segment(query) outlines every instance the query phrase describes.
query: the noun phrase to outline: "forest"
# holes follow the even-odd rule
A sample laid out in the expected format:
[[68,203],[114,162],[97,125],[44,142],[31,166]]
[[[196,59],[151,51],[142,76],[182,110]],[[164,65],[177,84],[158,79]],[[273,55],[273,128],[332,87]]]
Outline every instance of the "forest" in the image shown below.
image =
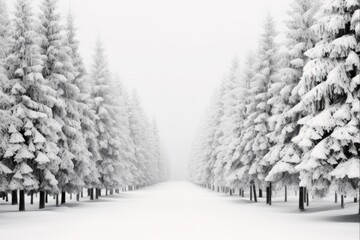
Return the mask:
[[149,121],[142,107],[136,92],[130,94],[117,76],[112,73],[108,66],[105,49],[99,36],[94,51],[92,65],[87,70],[79,53],[79,46],[74,18],[70,11],[64,20],[58,12],[57,0],[42,0],[38,13],[34,11],[33,0],[15,0],[14,15],[10,19],[6,0],[0,0],[0,193],[1,201],[8,202],[11,195],[11,205],[19,204],[19,211],[24,211],[27,195],[32,205],[37,198],[40,209],[45,207],[49,195],[56,199],[56,205],[65,204],[67,195],[75,195],[78,201],[83,197],[88,197],[92,200],[97,198],[102,194],[112,194],[122,191],[136,189],[163,181],[168,177],[166,154],[161,142],[158,129],[155,121]]
[[191,182],[213,190],[242,196],[249,191],[250,199],[256,202],[258,197],[266,196],[266,203],[271,205],[273,192],[283,192],[285,203],[287,199],[288,189],[294,190],[298,196],[300,211],[309,205],[309,199],[322,198],[333,194],[335,203],[339,202],[344,208],[344,197],[353,198],[355,203],[359,201],[360,168],[360,6],[359,0],[334,0],[330,1],[300,0],[292,0],[286,23],[285,39],[280,41],[274,18],[270,14],[264,19],[263,31],[256,52],[235,59],[228,73],[216,91],[210,106],[203,120],[192,149],[192,154],[189,166]]

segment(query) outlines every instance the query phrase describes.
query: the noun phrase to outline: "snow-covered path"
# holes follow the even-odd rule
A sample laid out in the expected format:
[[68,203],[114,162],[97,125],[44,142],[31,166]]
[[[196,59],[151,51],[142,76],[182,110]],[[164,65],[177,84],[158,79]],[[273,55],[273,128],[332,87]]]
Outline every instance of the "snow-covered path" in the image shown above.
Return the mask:
[[186,182],[169,182],[136,191],[104,198],[95,202],[86,201],[79,203],[71,202],[61,207],[49,207],[43,211],[29,211],[21,213],[14,211],[4,212],[4,205],[0,205],[0,239],[70,240],[75,239],[80,240],[105,239],[146,240],[228,240],[236,239],[255,240],[278,240],[282,239],[297,240],[340,240],[357,240],[359,236],[359,223],[353,222],[354,217],[343,217],[341,216],[356,213],[357,205],[348,203],[345,210],[339,209],[328,211],[322,211],[329,208],[334,208],[334,204],[325,201],[321,201],[321,207],[315,207],[320,203],[313,202],[314,207],[305,213],[296,212],[296,199],[286,204],[275,200],[274,205],[270,207],[263,203],[254,204],[245,199],[212,192]]

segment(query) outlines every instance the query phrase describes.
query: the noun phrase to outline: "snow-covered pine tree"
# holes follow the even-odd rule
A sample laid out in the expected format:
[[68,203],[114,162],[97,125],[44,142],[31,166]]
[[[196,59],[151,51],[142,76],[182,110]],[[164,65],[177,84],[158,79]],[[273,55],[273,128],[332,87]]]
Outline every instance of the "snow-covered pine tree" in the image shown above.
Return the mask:
[[3,158],[6,148],[9,139],[5,138],[7,130],[12,122],[16,121],[18,119],[12,119],[10,114],[9,109],[13,104],[13,99],[10,92],[10,83],[7,75],[6,66],[6,58],[8,57],[10,45],[11,38],[9,29],[10,29],[7,7],[5,0],[0,0],[0,193],[7,191],[8,185],[7,179],[11,171],[8,167]]
[[191,159],[188,167],[189,169],[189,176],[191,181],[197,184],[202,185],[209,183],[210,171],[211,170],[208,166],[209,157],[211,153],[209,147],[212,141],[211,136],[212,135],[210,130],[212,125],[211,117],[213,113],[209,110],[205,115],[203,121],[202,121],[194,142],[192,146],[191,155]]
[[298,122],[301,126],[300,132],[293,140],[304,152],[301,163],[296,167],[300,172],[300,186],[307,187],[313,195],[323,196],[328,192],[331,182],[341,195],[355,195],[359,180],[359,144],[360,140],[359,109],[359,91],[360,87],[359,74],[360,63],[359,56],[360,47],[359,36],[359,1],[347,0],[331,0],[323,2],[316,16],[317,21],[313,28],[320,40],[315,47],[307,51],[306,55],[311,59],[304,68],[304,73],[299,85],[298,93],[301,97],[301,102],[293,108],[294,111],[303,112],[305,116]]
[[132,140],[135,145],[135,153],[136,161],[135,165],[137,174],[136,185],[143,185],[148,183],[148,170],[146,167],[149,161],[147,149],[148,149],[146,135],[145,131],[146,131],[147,120],[144,114],[138,98],[136,93],[134,93],[130,100],[129,105],[129,110],[128,108],[129,113],[130,133]]
[[84,185],[83,180],[79,177],[81,169],[76,169],[80,172],[75,171],[75,165],[81,165],[78,161],[85,161],[81,147],[82,138],[78,103],[77,102],[79,90],[73,83],[74,77],[74,69],[71,58],[68,54],[69,50],[65,43],[62,33],[62,28],[60,24],[60,16],[57,12],[57,0],[43,0],[41,6],[41,13],[40,17],[41,21],[39,31],[41,39],[41,46],[44,57],[42,74],[48,86],[52,87],[57,94],[57,103],[51,106],[54,118],[61,127],[61,131],[58,136],[59,137],[58,146],[60,150],[59,155],[61,159],[60,168],[56,175],[62,194],[61,202],[65,203],[66,192],[71,193],[76,193],[80,191]]
[[275,38],[277,34],[273,17],[269,13],[265,20],[263,32],[259,45],[259,51],[257,55],[257,62],[256,73],[250,84],[250,97],[249,114],[250,120],[253,120],[253,125],[248,126],[251,128],[249,134],[253,136],[248,142],[247,151],[250,151],[248,161],[251,162],[249,172],[254,183],[253,187],[255,200],[256,202],[256,197],[255,190],[257,184],[260,190],[265,184],[265,177],[270,169],[267,163],[262,160],[269,150],[270,144],[268,133],[269,133],[269,125],[268,120],[271,115],[271,106],[268,102],[271,96],[268,90],[273,83],[278,82],[277,73],[278,64],[277,45],[275,42]]
[[111,84],[111,90],[112,98],[115,104],[114,109],[115,113],[114,115],[116,123],[115,127],[116,129],[116,138],[120,145],[119,154],[119,160],[121,175],[120,175],[122,188],[133,184],[134,178],[132,172],[134,169],[135,154],[134,145],[130,135],[130,130],[129,115],[127,107],[127,92],[120,79],[117,75],[113,77]]
[[[97,138],[99,146],[100,159],[97,162],[97,168],[99,172],[101,184],[100,188],[113,189],[119,188],[121,185],[119,173],[120,168],[119,163],[119,150],[120,146],[117,140],[116,132],[115,107],[111,92],[111,76],[107,64],[104,49],[100,40],[98,38],[96,45],[91,74],[92,91],[91,96],[94,100],[92,108],[95,112],[97,116],[96,121],[96,127],[98,134]],[[100,189],[97,189],[97,195],[98,197]]]
[[224,186],[222,179],[217,178],[217,173],[214,171],[218,162],[218,154],[220,150],[218,146],[221,146],[221,140],[223,136],[223,132],[221,128],[221,124],[222,118],[224,114],[224,107],[223,98],[226,91],[226,81],[227,80],[223,79],[218,90],[216,91],[214,101],[210,108],[212,108],[211,113],[212,114],[210,128],[207,130],[211,137],[211,141],[208,147],[208,155],[209,153],[207,165],[208,177],[207,183],[209,187],[217,185],[220,186]]
[[242,114],[238,111],[242,111],[241,106],[241,99],[244,95],[243,88],[241,85],[241,81],[240,62],[238,58],[234,58],[230,69],[230,73],[226,76],[224,84],[224,93],[221,100],[224,109],[224,113],[221,119],[219,128],[223,131],[222,136],[219,140],[220,144],[216,151],[217,151],[216,158],[216,162],[214,168],[215,185],[220,186],[225,185],[232,188],[235,187],[232,185],[228,185],[226,181],[227,176],[224,176],[227,164],[231,164],[230,162],[233,156],[233,151],[236,146],[231,144],[235,144],[233,137],[239,124],[238,119]]
[[57,172],[60,160],[57,156],[59,150],[56,145],[57,140],[54,136],[60,129],[57,123],[52,118],[52,112],[48,105],[52,105],[56,103],[56,94],[50,87],[46,86],[45,82],[41,73],[42,67],[42,63],[40,51],[40,47],[36,44],[37,40],[31,7],[31,1],[27,0],[17,0],[15,6],[14,37],[14,42],[11,50],[11,54],[8,58],[7,64],[9,68],[9,77],[11,80],[11,93],[15,98],[15,104],[10,110],[11,115],[21,120],[19,124],[17,122],[13,123],[7,131],[9,139],[4,158],[9,159],[12,164],[11,168],[13,172],[9,185],[9,189],[15,191],[20,190],[20,199],[19,210],[25,210],[25,191],[31,192],[40,190],[40,200],[44,200],[44,191],[58,192],[57,181],[54,174]]
[[276,184],[276,188],[285,187],[285,201],[287,201],[287,185],[298,186],[298,174],[294,167],[301,161],[301,150],[290,140],[298,134],[299,128],[297,122],[301,117],[301,113],[288,111],[301,101],[296,89],[303,73],[303,68],[307,61],[307,58],[304,53],[315,45],[316,38],[310,28],[314,22],[314,14],[317,8],[317,1],[311,0],[293,0],[290,6],[289,19],[287,22],[287,44],[282,59],[286,61],[286,65],[279,70],[280,81],[273,84],[269,90],[272,97],[268,102],[273,108],[272,115],[269,120],[270,124],[271,132],[269,136],[273,144],[269,151],[265,156],[263,160],[267,162],[271,169],[265,180]]
[[154,164],[154,183],[157,183],[162,181],[163,176],[162,170],[163,166],[163,160],[162,156],[160,138],[159,133],[156,121],[154,119],[153,122],[151,124],[152,143],[153,155],[153,163],[151,164]]
[[73,67],[73,74],[74,78],[72,83],[76,85],[80,91],[78,97],[77,102],[79,113],[80,123],[82,136],[77,135],[77,140],[80,147],[77,157],[82,159],[75,162],[75,171],[84,182],[86,188],[88,188],[90,193],[90,199],[94,200],[94,193],[93,189],[98,187],[100,183],[98,171],[96,167],[96,161],[101,158],[98,151],[99,145],[98,147],[97,136],[98,134],[95,125],[96,116],[94,111],[90,107],[93,103],[94,100],[90,98],[90,87],[85,74],[85,68],[79,52],[79,43],[76,37],[76,29],[72,13],[68,14],[66,29],[66,44],[69,46],[68,53],[72,61]]
[[[233,90],[231,97],[233,99],[233,103],[229,110],[225,110],[232,115],[228,126],[229,130],[229,141],[227,144],[227,152],[225,156],[228,160],[225,169],[225,177],[227,185],[234,188],[238,188],[242,191],[245,186],[248,186],[248,178],[246,174],[242,168],[244,166],[241,161],[240,162],[244,146],[241,142],[242,137],[244,133],[245,127],[245,122],[247,118],[246,112],[246,108],[249,86],[250,88],[250,80],[254,77],[253,67],[254,59],[252,54],[250,53],[247,58],[243,67],[240,74],[235,72],[239,76],[239,81],[238,85]],[[239,175],[244,173],[246,175]]]

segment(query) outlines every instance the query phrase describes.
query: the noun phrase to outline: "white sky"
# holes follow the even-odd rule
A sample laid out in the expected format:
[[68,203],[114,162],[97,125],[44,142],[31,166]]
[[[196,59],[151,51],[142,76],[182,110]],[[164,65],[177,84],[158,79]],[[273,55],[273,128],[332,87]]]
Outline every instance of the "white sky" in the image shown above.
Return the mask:
[[[81,52],[87,65],[91,64],[91,59],[96,39],[100,35],[106,48],[109,63],[113,72],[118,73],[127,87],[136,89],[150,118],[156,117],[162,139],[170,156],[173,179],[185,179],[190,149],[201,119],[209,103],[214,90],[226,72],[234,56],[245,57],[249,49],[255,49],[265,16],[269,10],[275,17],[280,27],[290,0],[59,0],[62,14],[66,14],[70,8],[75,15],[78,29],[78,38],[81,43]],[[38,4],[41,0],[35,0],[33,4]]]

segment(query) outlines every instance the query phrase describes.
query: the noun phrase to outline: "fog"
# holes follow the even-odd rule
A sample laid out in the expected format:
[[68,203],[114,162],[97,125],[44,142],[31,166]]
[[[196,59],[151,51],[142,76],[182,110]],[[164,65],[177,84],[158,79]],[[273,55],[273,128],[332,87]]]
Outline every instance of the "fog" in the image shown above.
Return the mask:
[[[256,49],[257,40],[262,28],[263,20],[269,11],[273,14],[281,31],[284,14],[290,0],[259,0],[255,1],[233,0],[111,0],[58,0],[63,16],[70,10],[75,14],[75,18],[78,29],[78,38],[81,44],[80,49],[86,65],[90,65],[96,39],[100,36],[105,45],[110,66],[112,71],[118,74],[129,90],[136,89],[144,107],[148,115],[156,119],[160,130],[161,137],[169,155],[171,167],[171,179],[176,180],[186,180],[186,169],[192,142],[201,119],[210,101],[213,91],[226,73],[233,57],[237,55],[242,60],[251,49]],[[37,4],[41,1],[37,0],[33,2]]]

